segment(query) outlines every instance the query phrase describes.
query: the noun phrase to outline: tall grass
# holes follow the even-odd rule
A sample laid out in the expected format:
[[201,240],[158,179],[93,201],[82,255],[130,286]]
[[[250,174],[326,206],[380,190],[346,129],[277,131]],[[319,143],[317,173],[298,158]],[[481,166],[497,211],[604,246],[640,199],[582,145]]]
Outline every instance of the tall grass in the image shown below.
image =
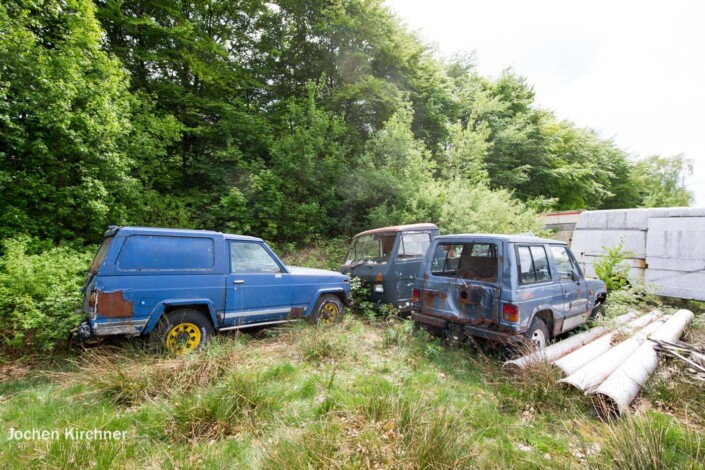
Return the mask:
[[698,432],[688,429],[677,422],[667,417],[649,414],[643,417],[635,416],[630,416],[612,424],[608,429],[607,442],[594,464],[601,468],[617,468],[631,470],[657,470],[677,468],[703,468],[705,464],[705,452],[701,436]]

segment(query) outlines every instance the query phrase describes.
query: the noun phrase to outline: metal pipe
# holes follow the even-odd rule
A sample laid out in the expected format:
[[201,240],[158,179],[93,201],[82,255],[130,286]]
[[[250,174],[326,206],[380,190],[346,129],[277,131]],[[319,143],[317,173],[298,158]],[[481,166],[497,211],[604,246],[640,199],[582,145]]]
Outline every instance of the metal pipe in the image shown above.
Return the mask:
[[644,327],[651,322],[657,319],[662,313],[658,311],[654,311],[628,323],[617,332],[611,332],[583,346],[554,362],[554,364],[562,370],[567,377],[609,350],[616,335],[621,334],[628,334],[639,329]]
[[588,391],[598,386],[611,374],[645,341],[647,336],[660,328],[664,323],[659,319],[640,330],[629,338],[621,342],[596,358],[569,376],[559,381],[561,383],[565,383],[581,390]]
[[[646,341],[632,354],[594,391],[593,403],[597,412],[602,416],[621,415],[626,411],[644,384],[655,370],[658,364],[658,356],[655,350],[655,343]],[[672,342],[678,340],[686,327],[694,317],[693,312],[686,310],[680,310],[657,331],[652,334],[650,338]]]
[[[551,345],[541,350],[534,352],[511,361],[507,361],[503,366],[506,370],[515,371],[525,368],[532,364],[539,362],[551,362],[559,359],[564,356],[604,335],[611,330],[606,326],[598,326],[582,333],[577,334]],[[612,322],[618,326],[631,321],[638,316],[638,312],[632,311],[615,318]]]

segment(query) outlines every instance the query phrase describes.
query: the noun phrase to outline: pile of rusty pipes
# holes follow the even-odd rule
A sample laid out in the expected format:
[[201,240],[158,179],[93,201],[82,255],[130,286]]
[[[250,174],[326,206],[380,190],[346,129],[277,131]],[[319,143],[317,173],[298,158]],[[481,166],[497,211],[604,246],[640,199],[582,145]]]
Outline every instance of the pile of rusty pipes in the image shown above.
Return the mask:
[[687,310],[680,310],[672,316],[663,316],[660,311],[656,310],[642,316],[632,312],[617,318],[612,325],[599,326],[556,343],[544,349],[505,363],[505,369],[512,370],[523,369],[538,362],[549,362],[561,369],[566,377],[559,381],[594,396],[593,402],[598,413],[603,416],[620,415],[624,413],[658,364],[658,357],[654,348],[655,343],[646,339],[651,338],[663,341],[676,341],[683,333],[686,326],[694,317],[693,313]]

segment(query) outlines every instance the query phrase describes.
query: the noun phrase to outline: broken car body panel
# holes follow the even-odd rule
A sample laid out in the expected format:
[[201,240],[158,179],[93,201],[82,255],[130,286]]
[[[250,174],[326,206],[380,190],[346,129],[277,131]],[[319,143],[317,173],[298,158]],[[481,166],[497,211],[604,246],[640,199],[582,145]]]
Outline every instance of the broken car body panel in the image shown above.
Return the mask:
[[320,295],[326,293],[335,294],[346,302],[349,294],[349,278],[333,271],[287,267],[261,239],[206,231],[134,227],[109,229],[90,269],[84,287],[84,311],[89,321],[79,329],[83,337],[119,334],[134,335],[149,334],[164,313],[179,308],[190,308],[201,312],[212,324],[214,330],[227,329],[308,317]]
[[568,331],[586,322],[595,306],[606,299],[606,291],[603,281],[585,279],[565,243],[535,237],[480,234],[475,235],[448,235],[435,238],[421,264],[415,287],[416,300],[412,317],[417,323],[443,329],[451,327],[461,328],[465,335],[480,337],[501,342],[512,342],[522,338],[518,335],[527,331],[536,314],[545,322],[551,336]]
[[439,235],[439,228],[435,224],[423,223],[379,228],[359,233],[353,239],[344,264],[340,267],[340,273],[359,278],[370,288],[370,300],[379,306],[389,304],[403,311],[411,309],[413,287],[422,260],[433,238]]

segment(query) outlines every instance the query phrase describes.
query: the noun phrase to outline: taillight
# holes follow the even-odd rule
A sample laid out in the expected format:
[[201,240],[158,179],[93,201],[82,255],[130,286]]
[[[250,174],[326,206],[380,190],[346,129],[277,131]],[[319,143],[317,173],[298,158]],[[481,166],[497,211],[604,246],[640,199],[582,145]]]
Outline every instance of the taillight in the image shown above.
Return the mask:
[[412,302],[417,303],[421,302],[420,301],[420,296],[421,294],[420,289],[418,289],[414,288],[412,292]]
[[507,321],[514,322],[519,322],[519,309],[517,305],[509,304],[503,304],[503,319]]
[[383,280],[383,278],[382,273],[378,273],[376,276],[375,281],[378,282],[382,282]]
[[89,294],[88,303],[89,308],[94,309],[96,309],[95,308],[97,304],[97,300],[98,294],[96,290],[92,290]]

